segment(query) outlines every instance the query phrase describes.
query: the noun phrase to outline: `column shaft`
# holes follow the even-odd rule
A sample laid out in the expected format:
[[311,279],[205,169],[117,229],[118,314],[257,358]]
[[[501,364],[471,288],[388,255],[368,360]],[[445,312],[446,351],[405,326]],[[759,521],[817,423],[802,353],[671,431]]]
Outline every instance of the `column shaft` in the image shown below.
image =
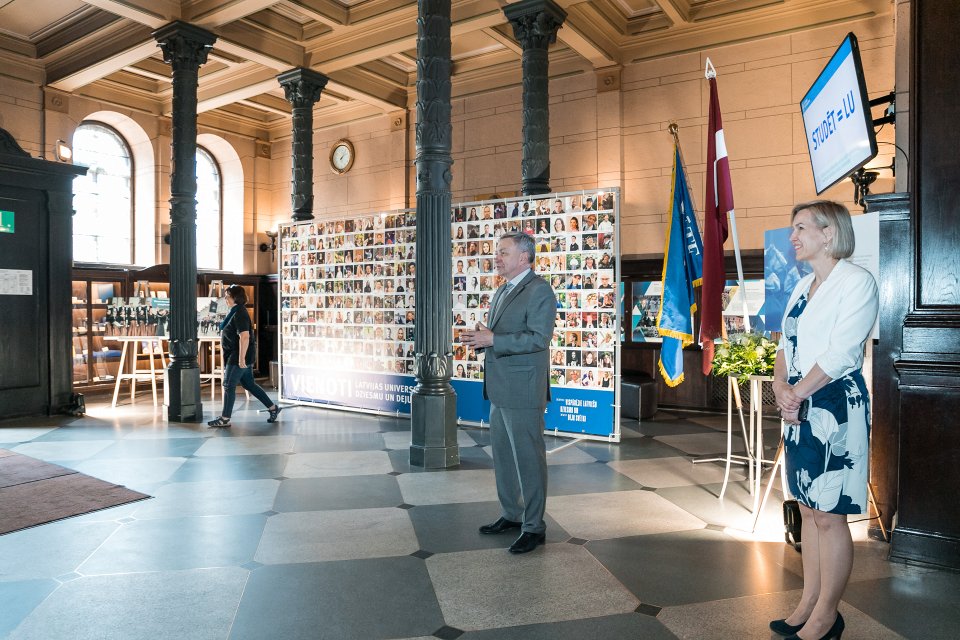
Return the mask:
[[417,192],[416,251],[417,256],[415,349],[417,385],[412,395],[412,442],[410,452],[410,464],[431,468],[449,467],[459,464],[456,430],[456,395],[450,383],[452,358],[451,194],[451,126],[450,122],[451,70],[451,0],[418,0],[418,55],[416,149]]
[[515,36],[523,47],[522,60],[523,85],[522,103],[523,134],[522,149],[522,192],[525,196],[550,192],[549,129],[549,101],[548,46],[556,40],[556,34],[567,14],[551,0],[523,0],[506,6],[503,12],[513,26]]
[[299,67],[276,76],[284,90],[286,99],[291,103],[292,109],[292,220],[297,221],[313,219],[313,109],[328,81],[326,76],[307,68]]
[[165,387],[165,399],[171,421],[197,422],[203,419],[197,356],[196,296],[197,287],[196,244],[196,194],[197,190],[196,169],[197,105],[198,72],[216,38],[212,33],[182,22],[174,22],[154,32],[153,36],[162,50],[165,61],[172,66],[172,131],[170,225],[171,253],[170,272],[171,320],[170,324],[171,356]]

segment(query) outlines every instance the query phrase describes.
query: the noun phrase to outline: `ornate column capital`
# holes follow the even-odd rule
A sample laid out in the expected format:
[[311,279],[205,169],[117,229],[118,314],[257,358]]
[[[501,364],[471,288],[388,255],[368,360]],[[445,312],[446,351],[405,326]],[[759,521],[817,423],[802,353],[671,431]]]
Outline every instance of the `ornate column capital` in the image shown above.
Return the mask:
[[567,15],[561,7],[551,0],[523,0],[506,6],[503,10],[504,14],[513,26],[515,36],[524,49],[533,48],[545,49],[556,40],[557,31],[562,25]]
[[326,75],[305,67],[298,67],[277,75],[278,83],[283,87],[285,96],[294,108],[312,107],[320,98],[321,94],[329,79]]
[[171,65],[174,71],[181,69],[197,69],[206,62],[209,51],[217,39],[216,35],[199,27],[180,21],[175,21],[153,32],[152,35],[162,50],[165,62]]

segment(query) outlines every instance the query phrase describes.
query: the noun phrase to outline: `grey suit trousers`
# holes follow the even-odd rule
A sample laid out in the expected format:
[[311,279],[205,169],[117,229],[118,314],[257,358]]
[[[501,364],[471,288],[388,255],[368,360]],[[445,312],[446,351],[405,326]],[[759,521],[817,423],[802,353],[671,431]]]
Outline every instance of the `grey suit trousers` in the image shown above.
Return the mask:
[[490,429],[497,490],[503,518],[522,523],[522,532],[543,533],[546,529],[544,520],[547,486],[547,466],[544,436],[544,409],[525,409],[501,408],[491,403],[490,418]]

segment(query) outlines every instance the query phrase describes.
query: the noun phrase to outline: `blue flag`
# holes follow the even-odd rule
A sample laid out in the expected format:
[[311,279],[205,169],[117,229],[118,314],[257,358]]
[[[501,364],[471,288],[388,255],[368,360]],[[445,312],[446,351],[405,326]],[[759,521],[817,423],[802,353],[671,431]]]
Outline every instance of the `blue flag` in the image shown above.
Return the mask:
[[674,155],[673,184],[671,200],[671,214],[667,229],[662,276],[661,304],[656,323],[662,342],[659,368],[667,385],[673,387],[684,381],[682,349],[694,341],[692,316],[696,309],[694,287],[700,286],[702,281],[702,261],[703,247],[679,152],[678,146]]

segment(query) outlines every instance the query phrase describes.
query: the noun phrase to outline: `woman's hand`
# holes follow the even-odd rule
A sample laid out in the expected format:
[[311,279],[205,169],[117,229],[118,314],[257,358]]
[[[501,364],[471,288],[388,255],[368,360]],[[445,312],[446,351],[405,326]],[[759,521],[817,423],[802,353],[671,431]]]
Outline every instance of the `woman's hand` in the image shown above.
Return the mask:
[[776,400],[777,405],[783,415],[790,413],[796,414],[799,410],[801,404],[804,398],[797,394],[793,385],[777,379],[772,385]]
[[783,421],[789,424],[799,424],[800,422],[798,415],[798,411],[792,411],[788,412],[784,411],[780,414]]

